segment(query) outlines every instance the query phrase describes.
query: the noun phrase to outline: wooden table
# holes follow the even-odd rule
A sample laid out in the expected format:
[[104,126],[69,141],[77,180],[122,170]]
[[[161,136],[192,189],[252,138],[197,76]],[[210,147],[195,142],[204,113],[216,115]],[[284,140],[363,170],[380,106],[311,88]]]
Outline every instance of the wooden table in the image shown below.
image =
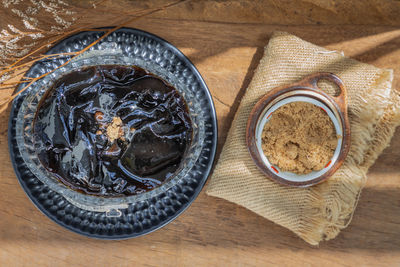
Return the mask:
[[[10,162],[7,145],[7,127],[9,109],[0,116],[0,266],[132,266],[207,266],[212,265],[227,266],[304,265],[382,266],[387,265],[400,265],[400,162],[400,130],[396,131],[390,147],[386,149],[369,172],[369,178],[351,224],[334,240],[321,243],[320,247],[312,247],[289,231],[241,207],[220,199],[207,196],[203,191],[189,209],[167,226],[149,235],[130,240],[110,241],[90,239],[68,231],[53,222],[37,210],[27,197],[18,183]],[[219,152],[223,145],[234,114],[251,78],[271,34],[275,30],[288,31],[304,39],[329,49],[342,50],[347,56],[385,68],[395,68],[395,89],[400,86],[400,30],[393,26],[311,25],[294,26],[269,25],[261,23],[203,22],[187,19],[147,18],[135,22],[133,26],[159,35],[178,47],[192,60],[202,74],[212,93],[218,116],[219,130]]]

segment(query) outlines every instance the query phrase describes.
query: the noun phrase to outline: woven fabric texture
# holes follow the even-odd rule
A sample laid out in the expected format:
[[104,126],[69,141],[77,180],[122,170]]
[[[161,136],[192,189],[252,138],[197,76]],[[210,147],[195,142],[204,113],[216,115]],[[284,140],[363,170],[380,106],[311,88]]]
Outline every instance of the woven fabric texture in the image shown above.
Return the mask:
[[[366,181],[368,168],[372,165],[378,156],[389,143],[396,127],[400,121],[400,98],[398,92],[391,89],[393,70],[382,69],[345,57],[342,52],[330,51],[302,40],[288,33],[276,32],[271,38],[250,84],[241,102],[232,124],[222,151],[206,191],[208,195],[219,197],[240,205],[292,231],[310,244],[317,245],[320,241],[332,239],[350,223],[360,193]],[[344,163],[335,174],[325,182],[309,188],[291,188],[273,182],[260,172],[251,158],[246,145],[246,125],[250,112],[257,101],[271,89],[298,81],[308,75],[317,72],[332,72],[339,76],[345,83],[348,93],[348,108],[351,130],[351,148]],[[326,84],[320,86],[329,93],[332,89]]]

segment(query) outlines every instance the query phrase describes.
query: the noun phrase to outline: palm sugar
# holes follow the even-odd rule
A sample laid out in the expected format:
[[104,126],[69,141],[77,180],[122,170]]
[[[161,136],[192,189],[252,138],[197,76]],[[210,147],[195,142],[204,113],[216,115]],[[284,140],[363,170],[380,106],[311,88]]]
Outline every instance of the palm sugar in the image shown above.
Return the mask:
[[280,107],[274,111],[264,127],[262,134],[262,148],[265,155],[272,164],[278,167],[282,171],[287,171],[299,174],[307,174],[313,171],[318,171],[324,168],[332,158],[337,145],[338,138],[333,123],[325,110],[313,104],[305,102],[293,102]]

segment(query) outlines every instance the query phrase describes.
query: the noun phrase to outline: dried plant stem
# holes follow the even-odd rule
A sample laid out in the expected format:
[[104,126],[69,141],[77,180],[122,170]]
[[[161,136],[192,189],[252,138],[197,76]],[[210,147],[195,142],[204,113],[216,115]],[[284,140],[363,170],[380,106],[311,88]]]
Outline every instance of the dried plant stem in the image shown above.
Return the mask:
[[[14,83],[16,84],[25,83],[29,81],[29,83],[16,93],[6,98],[0,102],[0,113],[4,111],[7,107],[7,104],[11,102],[17,96],[28,88],[35,82],[63,67],[70,63],[74,59],[89,49],[114,32],[124,27],[128,24],[134,21],[165,9],[185,2],[190,1],[191,0],[181,0],[170,3],[158,8],[154,8],[149,10],[144,10],[138,14],[134,17],[121,23],[117,26],[104,31],[105,33],[100,37],[96,40],[81,50],[77,52],[46,55],[42,55],[27,62],[20,64],[19,63],[37,53],[47,46],[60,40],[74,33],[79,32],[84,30],[88,31],[99,31],[99,29],[92,29],[79,28],[65,33],[46,44],[41,46],[33,51],[24,56],[4,69],[0,72],[0,77],[5,74],[9,72],[15,71],[23,67],[43,59],[55,57],[68,55],[72,55],[72,57],[64,63],[56,68],[50,71],[35,78],[29,78],[29,77],[19,82]],[[1,88],[1,85],[9,85],[2,82],[0,85],[1,90],[6,88]]]
[[[18,82],[13,82],[5,83],[1,84],[0,87],[1,91],[2,90],[7,88],[2,86],[14,86],[19,84],[22,82],[16,81]],[[30,77],[29,79],[31,79]]]
[[54,43],[68,36],[69,35],[77,32],[81,30],[77,29],[76,30],[70,31],[66,33],[63,34],[50,42],[45,44],[41,46],[24,56],[19,59],[7,67],[0,73],[0,77],[6,73],[6,72],[11,71],[12,67],[13,67],[25,59],[31,56],[36,53],[45,48],[50,44]]
[[[0,89],[3,90],[11,89],[15,88],[15,85],[11,85],[13,86],[3,87]],[[0,104],[0,106],[1,106],[1,105]]]
[[[77,28],[67,32],[60,35],[56,38],[42,45],[36,49],[24,56],[20,58],[13,63],[6,67],[0,69],[4,69],[0,73],[0,77],[6,73],[12,70],[12,66],[13,67],[24,60],[32,56],[48,46],[57,42],[75,33],[82,31],[98,31],[98,29],[80,27],[78,28]],[[53,37],[49,37],[47,38],[51,38]]]
[[41,55],[32,60],[29,61],[19,65],[13,67],[7,70],[10,71],[14,71],[21,68],[34,63],[40,60],[45,59],[49,59],[62,56],[75,55],[79,52],[69,52],[67,53],[62,53],[45,55]]

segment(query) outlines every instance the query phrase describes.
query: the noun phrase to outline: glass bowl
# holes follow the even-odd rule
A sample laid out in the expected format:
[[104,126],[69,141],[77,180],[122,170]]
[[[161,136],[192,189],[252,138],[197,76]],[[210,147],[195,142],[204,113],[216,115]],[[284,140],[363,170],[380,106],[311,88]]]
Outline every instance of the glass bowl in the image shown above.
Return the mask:
[[[136,29],[124,28],[113,33],[63,67],[56,69],[72,57],[64,56],[38,62],[27,72],[26,76],[34,78],[50,71],[56,70],[33,84],[14,100],[10,116],[9,129],[9,147],[14,168],[22,186],[33,201],[46,215],[69,229],[82,234],[100,238],[127,238],[150,232],[164,225],[173,219],[189,206],[201,190],[209,175],[214,159],[217,141],[217,128],[215,111],[211,96],[202,78],[192,63],[175,47],[158,37]],[[39,101],[56,80],[67,73],[80,68],[95,65],[113,65],[138,66],[160,77],[176,88],[184,98],[188,106],[193,128],[192,142],[178,172],[166,182],[151,191],[131,196],[115,197],[101,197],[82,193],[71,189],[62,183],[43,167],[37,156],[37,151],[41,149],[41,145],[34,141],[33,124]],[[54,54],[79,51],[101,36],[104,31],[83,32],[67,38],[49,50],[46,54]],[[89,227],[83,223],[83,217],[90,221],[94,215],[98,222]],[[101,230],[104,224],[112,224],[112,230]],[[19,87],[20,91],[26,84],[23,84]],[[75,218],[79,223],[74,223]]]

